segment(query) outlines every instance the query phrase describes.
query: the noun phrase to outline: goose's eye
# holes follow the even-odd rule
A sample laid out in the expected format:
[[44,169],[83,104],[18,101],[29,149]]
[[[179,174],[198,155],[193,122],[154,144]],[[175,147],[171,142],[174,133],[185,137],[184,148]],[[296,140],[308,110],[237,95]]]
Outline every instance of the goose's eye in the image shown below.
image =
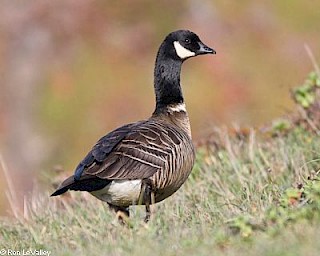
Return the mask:
[[186,44],[190,44],[191,43],[190,39],[187,38],[184,40]]

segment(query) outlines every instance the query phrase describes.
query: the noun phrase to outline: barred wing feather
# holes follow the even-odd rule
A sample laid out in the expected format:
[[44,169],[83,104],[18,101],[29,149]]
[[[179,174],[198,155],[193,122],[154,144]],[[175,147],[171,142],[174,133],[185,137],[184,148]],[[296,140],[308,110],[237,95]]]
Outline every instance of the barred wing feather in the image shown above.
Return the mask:
[[83,175],[91,175],[99,178],[112,180],[117,179],[141,179],[150,177],[160,170],[168,168],[168,159],[172,153],[172,151],[182,139],[175,129],[166,123],[164,124],[151,120],[140,122],[124,128],[124,133],[120,127],[116,136],[105,136],[96,144],[86,158],[90,160],[82,172]]

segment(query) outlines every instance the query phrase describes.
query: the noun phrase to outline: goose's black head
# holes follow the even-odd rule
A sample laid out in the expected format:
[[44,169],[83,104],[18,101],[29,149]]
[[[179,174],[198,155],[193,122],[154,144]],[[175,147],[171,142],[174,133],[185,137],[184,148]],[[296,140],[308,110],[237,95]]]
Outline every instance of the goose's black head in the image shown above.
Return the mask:
[[195,33],[187,30],[179,30],[169,34],[162,43],[159,49],[156,60],[154,74],[154,82],[156,98],[156,108],[154,114],[160,114],[163,110],[166,114],[167,107],[171,105],[173,106],[184,102],[180,84],[180,74],[183,61],[194,56],[206,54],[215,54],[215,51],[204,44]]
[[186,30],[179,30],[169,34],[165,39],[162,46],[164,51],[163,54],[174,59],[179,59],[183,61],[184,60],[194,56],[206,54],[216,54],[215,50],[212,49],[204,44],[196,34],[190,31]]

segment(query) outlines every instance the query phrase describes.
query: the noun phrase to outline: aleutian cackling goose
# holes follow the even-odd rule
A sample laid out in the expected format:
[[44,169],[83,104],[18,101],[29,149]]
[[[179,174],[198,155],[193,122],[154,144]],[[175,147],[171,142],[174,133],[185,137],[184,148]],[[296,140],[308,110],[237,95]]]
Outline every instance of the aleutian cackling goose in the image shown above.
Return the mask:
[[169,34],[160,46],[156,60],[154,74],[154,85],[156,97],[156,105],[155,110],[149,119],[125,125],[113,131],[101,138],[77,167],[74,174],[65,180],[51,196],[56,196],[64,193],[69,190],[87,191],[99,199],[108,203],[111,208],[129,217],[129,206],[139,204],[146,205],[146,222],[150,217],[150,204],[159,202],[168,197],[178,190],[186,180],[192,169],[194,162],[195,154],[191,136],[190,124],[181,89],[180,80],[181,65],[187,58],[205,54],[215,54],[215,51],[204,44],[195,33],[187,30],[179,30]]

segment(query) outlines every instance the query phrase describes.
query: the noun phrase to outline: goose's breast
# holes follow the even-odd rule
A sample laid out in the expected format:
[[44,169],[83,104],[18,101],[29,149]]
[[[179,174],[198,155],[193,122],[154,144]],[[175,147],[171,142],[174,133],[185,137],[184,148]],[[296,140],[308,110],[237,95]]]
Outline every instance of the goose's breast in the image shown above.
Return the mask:
[[153,180],[156,188],[155,201],[158,202],[170,196],[180,188],[187,179],[192,170],[194,164],[195,154],[193,145],[191,140],[185,140],[174,147],[165,167],[162,171],[158,172],[153,176]]

